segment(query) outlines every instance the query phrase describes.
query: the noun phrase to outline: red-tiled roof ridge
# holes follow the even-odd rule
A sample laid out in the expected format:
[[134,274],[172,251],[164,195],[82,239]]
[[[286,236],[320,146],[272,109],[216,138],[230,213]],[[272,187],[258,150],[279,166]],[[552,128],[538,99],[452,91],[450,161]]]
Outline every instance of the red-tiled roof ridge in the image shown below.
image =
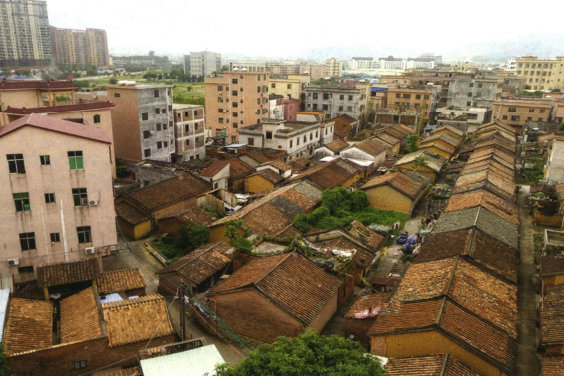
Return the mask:
[[106,133],[101,129],[93,126],[76,123],[44,115],[34,114],[29,114],[9,123],[5,126],[0,128],[0,138],[23,127],[29,126],[82,138],[110,144],[112,141]]
[[0,90],[9,90],[42,89],[60,89],[58,90],[67,89],[65,90],[74,89],[78,89],[78,85],[75,84],[71,81],[60,80],[56,81],[52,80],[48,81],[43,81],[37,80],[33,81],[11,80],[5,80],[0,80]]
[[227,244],[222,241],[206,244],[193,251],[174,262],[168,265],[161,270],[157,271],[157,274],[163,274],[175,271],[185,266],[194,260],[194,259],[199,258],[204,254],[214,250],[219,246]]
[[110,109],[116,106],[112,103],[108,101],[104,102],[90,102],[78,103],[69,105],[53,106],[44,107],[28,108],[25,107],[19,108],[8,106],[4,112],[11,114],[20,114],[43,113],[55,113],[66,112],[85,111],[89,111],[105,109]]
[[218,173],[231,163],[230,162],[229,160],[219,160],[214,162],[200,173],[200,176],[211,177],[215,176]]

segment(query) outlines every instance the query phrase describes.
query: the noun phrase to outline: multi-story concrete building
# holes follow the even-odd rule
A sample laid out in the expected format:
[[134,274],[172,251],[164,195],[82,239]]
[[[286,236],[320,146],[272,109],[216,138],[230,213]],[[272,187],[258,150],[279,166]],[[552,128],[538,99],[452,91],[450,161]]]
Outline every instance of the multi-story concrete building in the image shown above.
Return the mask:
[[238,129],[247,126],[259,123],[268,118],[269,110],[269,74],[265,73],[242,71],[229,71],[217,77],[206,77],[205,82],[206,126],[212,130],[212,136],[227,137],[227,143],[233,143],[237,142]]
[[493,102],[501,99],[503,90],[503,78],[496,75],[489,75],[481,74],[458,74],[452,78],[450,82],[447,101],[447,107],[453,107],[456,109],[466,109],[470,107],[485,107],[489,109],[493,109]]
[[552,98],[526,99],[518,99],[513,99],[495,101],[493,107],[493,120],[499,119],[516,129],[518,135],[523,133],[523,127],[527,121],[542,122],[550,121],[555,107],[557,105]]
[[312,157],[315,149],[321,145],[333,141],[334,121],[324,122],[324,113],[306,113],[304,114],[298,114],[298,121],[273,120],[267,120],[262,123],[239,129],[239,136],[240,142],[246,144],[251,148],[270,149],[286,151],[288,160],[299,156]]
[[560,89],[564,88],[564,57],[560,56],[553,60],[546,59],[540,60],[534,56],[517,57],[515,73],[518,76],[523,77],[525,86],[525,89],[536,90],[547,90]]
[[331,58],[326,60],[324,68],[324,77],[337,78],[342,76],[343,68],[343,62],[339,61],[340,60],[333,58]]
[[169,162],[175,151],[175,140],[172,101],[172,85],[137,85],[132,81],[126,81],[113,85],[107,85],[108,96],[115,105],[112,115],[113,132],[116,157],[131,161],[140,161],[146,159]]
[[173,162],[180,163],[195,159],[206,159],[205,142],[205,115],[203,106],[182,104],[173,104],[174,130],[176,142],[175,153],[173,156]]
[[190,55],[184,55],[184,71],[185,75],[193,77],[204,77],[209,76],[216,71],[221,71],[222,63],[221,54],[208,51],[204,51],[200,52],[190,52]]
[[54,59],[57,64],[66,64],[93,65],[97,67],[110,67],[110,60],[108,50],[107,35],[105,30],[97,29],[76,30],[70,29],[59,29],[51,26]]
[[302,74],[308,74],[311,78],[311,80],[318,80],[325,77],[324,74],[325,67],[326,66],[322,65],[301,64],[299,69],[299,73]]
[[368,104],[370,96],[370,84],[366,83],[354,84],[356,85],[322,86],[309,86],[306,90],[306,111],[310,112],[325,111],[331,119],[341,114],[347,114],[358,120],[362,123],[366,122],[368,118]]
[[2,15],[0,23],[0,67],[32,67],[47,66],[51,64],[53,59],[53,49],[49,24],[46,1],[20,0],[0,0],[0,15]]
[[516,71],[517,63],[517,59],[515,58],[509,58],[506,64],[505,70],[510,72],[514,72]]
[[0,186],[4,187],[0,193],[0,228],[3,257],[0,263],[1,276],[12,275],[15,283],[35,279],[37,266],[42,264],[81,259],[87,257],[99,257],[110,253],[110,247],[117,244],[112,181],[112,157],[109,152],[111,140],[105,132],[96,128],[32,113],[0,128],[0,149],[5,156],[0,166]]
[[229,71],[240,70],[245,70],[249,72],[267,72],[266,62],[262,60],[240,59],[229,59],[225,61],[228,66]]
[[287,63],[289,64],[268,64],[268,68],[271,75],[282,75],[299,74],[300,72],[300,65],[292,63],[293,64]]
[[270,93],[278,94],[283,96],[289,100],[298,99],[300,102],[300,110],[304,112],[306,103],[306,95],[305,90],[309,85],[312,77],[307,74],[292,74],[284,77],[270,77]]
[[285,107],[283,101],[284,97],[280,95],[269,93],[269,120],[275,119],[280,120],[284,120]]
[[441,86],[434,86],[412,87],[407,87],[389,88],[387,91],[387,107],[395,112],[402,113],[414,112],[419,113],[417,126],[419,130],[430,121],[434,120],[439,102]]

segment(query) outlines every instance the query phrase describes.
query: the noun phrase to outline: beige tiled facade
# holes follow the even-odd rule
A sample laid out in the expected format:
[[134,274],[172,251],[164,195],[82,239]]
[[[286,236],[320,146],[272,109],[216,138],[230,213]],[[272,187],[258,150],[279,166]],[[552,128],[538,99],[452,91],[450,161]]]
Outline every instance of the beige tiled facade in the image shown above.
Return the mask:
[[558,57],[554,60],[545,60],[532,56],[530,56],[517,58],[516,68],[515,72],[516,76],[523,77],[526,88],[533,90],[551,90],[564,88],[564,57]]
[[212,136],[225,136],[228,143],[236,143],[238,139],[238,129],[247,126],[259,123],[263,120],[268,118],[269,108],[269,73],[260,72],[233,71],[224,73],[222,77],[206,77],[205,82],[206,124],[212,131]]
[[495,101],[493,108],[493,120],[499,119],[512,126],[520,133],[526,121],[543,122],[548,121],[551,115],[554,104],[551,99],[525,100],[512,99],[512,100]]

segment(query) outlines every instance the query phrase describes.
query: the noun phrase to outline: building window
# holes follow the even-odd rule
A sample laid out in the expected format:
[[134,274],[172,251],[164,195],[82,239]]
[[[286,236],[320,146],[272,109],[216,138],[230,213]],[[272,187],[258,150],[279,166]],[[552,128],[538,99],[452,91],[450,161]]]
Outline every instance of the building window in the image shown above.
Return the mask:
[[257,93],[261,93],[261,87],[259,86],[257,86]]
[[467,102],[467,107],[471,107],[472,103],[473,102]]
[[50,165],[50,156],[48,155],[43,155],[41,156],[40,157],[40,164],[43,165]]
[[164,123],[162,125],[163,129],[162,127],[163,130],[167,130],[167,125],[168,124]]
[[249,137],[248,140],[248,145],[250,146],[254,146],[254,139],[253,137]]
[[293,146],[293,140],[290,140],[289,143],[289,148],[292,148]]
[[224,122],[224,118],[219,118],[218,120],[220,124],[223,124]]
[[313,99],[318,99],[318,93],[313,93]]
[[545,113],[545,109],[542,109],[538,112],[542,113]]
[[323,103],[322,108],[324,111],[328,111],[329,107],[327,104],[324,104]]
[[528,112],[533,113],[534,111],[534,109],[532,108],[528,110],[530,111]]
[[154,90],[154,98],[159,98],[160,94],[159,96],[159,90]]
[[188,140],[185,140],[185,145],[188,146],[190,145],[190,139],[186,139]]
[[543,118],[541,117],[539,117],[537,121],[543,121]]
[[23,155],[24,154],[7,154],[7,158],[9,167],[9,172],[12,174],[24,174],[26,173],[24,160]]
[[472,92],[468,92],[467,95],[468,97],[472,97]]
[[478,88],[482,88],[483,86],[482,82],[481,84],[480,82],[478,85]]
[[421,95],[420,94],[416,94],[416,98],[415,96],[416,100],[420,100],[421,99]]
[[221,85],[220,84],[217,88],[218,91],[223,91],[223,86]]
[[329,98],[329,93],[323,93],[323,98],[324,100],[328,100],[330,97]]
[[507,115],[503,115],[502,118],[503,120],[507,120],[508,118],[508,116]]
[[21,248],[22,251],[32,250],[36,249],[35,233],[34,232],[30,232],[28,233],[20,233],[19,236]]
[[353,111],[352,106],[348,106],[347,108],[347,112],[352,112]]
[[77,227],[78,240],[79,244],[86,243],[90,243],[92,242],[91,233],[91,227],[89,226],[84,226],[80,227]]
[[68,154],[70,169],[72,170],[76,170],[83,169],[83,152],[81,151],[70,151],[66,154]]
[[233,128],[237,129],[238,127],[238,123],[233,123],[232,126]]
[[233,90],[232,93],[233,96],[237,96],[238,94],[239,93],[235,90]]
[[87,364],[86,360],[80,360],[82,361],[78,361],[74,362],[74,368],[77,369],[87,368]]
[[29,211],[31,210],[30,206],[29,193],[27,192],[22,192],[20,193],[14,193],[13,196],[14,201],[17,213],[18,212]]
[[53,193],[47,193],[43,196],[45,196],[45,203],[54,203],[55,201],[55,194]]
[[60,234],[58,233],[52,233],[51,232],[50,237],[52,243],[56,243],[60,242]]
[[344,110],[344,106],[339,106],[339,112],[342,112]]
[[340,100],[344,100],[345,99],[345,95],[340,95]]
[[238,113],[237,112],[233,112],[232,115],[234,117],[238,117]]
[[189,132],[190,130],[190,125],[189,124],[185,124],[185,128],[184,126],[185,130],[185,132]]
[[144,149],[144,156],[145,158],[149,158],[151,155],[151,150],[149,149]]
[[[33,266],[26,266],[22,267],[18,267],[18,273],[21,274],[26,274],[33,273],[34,271]],[[31,373],[28,374],[31,375]]]
[[510,108],[509,107],[508,112],[516,112],[516,108]]
[[158,141],[157,144],[157,149],[162,149],[162,141]]
[[148,130],[144,130],[146,131],[143,131],[143,138],[146,139],[150,138],[151,134],[152,133]]
[[142,113],[142,120],[148,120],[148,113]]
[[310,133],[310,140],[314,139],[313,138],[313,133],[314,132]]
[[93,117],[94,123],[100,123],[101,121],[101,116],[97,114],[98,115],[94,115],[94,119]]
[[318,105],[319,104],[315,103],[313,105],[313,110],[317,110],[318,109]]
[[155,108],[155,114],[158,114],[156,115],[160,114],[160,108]]
[[238,84],[238,80],[235,78],[233,79],[232,80],[232,84]]
[[287,89],[292,89],[292,84],[287,84]]
[[160,131],[162,130],[162,126],[161,123],[157,123],[156,126],[156,131]]
[[276,84],[275,83],[271,83],[271,88],[276,88]]
[[300,139],[298,136],[296,139],[296,144],[297,146],[300,145]]
[[273,133],[271,131],[267,131],[266,134],[266,139],[272,139],[273,137]]
[[520,120],[520,116],[516,115],[512,115],[514,116],[511,116],[511,121],[518,121]]
[[348,98],[349,101],[352,101],[353,99],[353,95],[349,95]]
[[233,102],[232,105],[232,107],[238,107],[238,103],[237,102]]
[[72,191],[74,203],[74,206],[87,206],[88,204],[87,188],[73,188]]
[[114,93],[114,97],[116,98],[120,98],[120,93]]

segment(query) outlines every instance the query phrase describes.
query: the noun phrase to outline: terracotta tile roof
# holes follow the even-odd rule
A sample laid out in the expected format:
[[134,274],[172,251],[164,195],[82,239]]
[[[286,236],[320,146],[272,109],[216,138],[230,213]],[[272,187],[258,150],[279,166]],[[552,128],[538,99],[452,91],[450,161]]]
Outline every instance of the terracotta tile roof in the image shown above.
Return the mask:
[[130,224],[134,226],[144,222],[150,220],[150,216],[143,213],[136,208],[132,205],[125,201],[122,201],[114,205],[115,207],[116,215]]
[[325,145],[327,149],[331,150],[332,152],[336,153],[350,146],[349,145],[346,141],[345,141],[341,139],[337,139]]
[[445,259],[423,263],[413,264],[409,266],[404,277],[400,283],[392,300],[405,302],[406,301],[424,300],[439,297],[447,294],[450,280],[455,268],[457,260],[456,258],[445,258]]
[[555,286],[547,286],[544,291],[545,295],[542,299],[540,306],[541,322],[541,333],[540,342],[543,347],[552,344],[564,344],[564,285],[557,285]]
[[446,134],[436,134],[425,138],[420,141],[420,147],[426,144],[439,141],[439,140],[444,142],[450,145],[455,148],[459,147],[461,144],[461,140],[458,139],[450,135]]
[[370,138],[373,140],[377,139],[383,142],[384,142],[387,147],[392,147],[396,145],[401,142],[401,138],[394,137],[393,135],[386,133],[381,133],[375,136],[375,138]]
[[404,171],[400,171],[374,177],[361,187],[359,189],[364,190],[383,185],[388,185],[403,194],[412,199],[416,199],[421,194],[428,184],[416,178],[414,174]]
[[144,207],[151,211],[156,210],[207,192],[211,190],[211,186],[207,183],[192,174],[188,173],[181,176],[165,180],[155,184],[127,193],[126,196],[132,199]]
[[305,169],[306,169],[310,162],[307,158],[303,157],[298,157],[290,160],[286,163],[292,168],[292,173],[299,173]]
[[249,156],[260,164],[267,162],[271,160],[272,159],[268,157],[263,153],[257,150],[252,149],[248,149],[245,154]]
[[5,353],[9,356],[23,352],[48,348],[52,346],[53,314],[53,306],[51,302],[15,298],[11,298],[5,326],[3,340]]
[[145,288],[146,284],[144,279],[139,269],[124,269],[120,270],[112,271],[101,273],[96,282],[99,294],[107,294],[127,291],[130,290]]
[[564,356],[547,356],[541,358],[541,372],[540,376],[562,376],[564,368]]
[[453,190],[453,194],[460,194],[479,189],[487,189],[499,196],[511,202],[515,202],[515,194],[516,186],[514,182],[501,175],[489,170],[469,174],[461,175],[458,179]]
[[498,276],[514,284],[517,284],[517,271],[519,258],[519,254],[518,250],[477,229],[462,229],[449,232],[437,233],[432,233],[425,241],[421,247],[419,255],[415,258],[415,263],[426,262],[459,255],[463,256],[479,265],[494,275]]
[[98,261],[96,258],[88,258],[81,260],[40,265],[37,267],[37,276],[38,282],[41,287],[47,287],[68,284],[78,282],[88,281],[97,279],[100,275],[100,271]]
[[199,225],[207,226],[211,224],[218,219],[208,212],[204,210],[198,206],[195,206],[183,212],[178,214],[176,217],[187,224],[187,222]]
[[274,160],[263,164],[260,166],[269,165],[281,171],[287,171],[292,169],[292,167],[288,164],[284,162],[281,160]]
[[510,133],[514,134],[516,133],[515,129],[506,123],[501,120],[497,119],[492,122],[480,125],[478,128],[478,132],[485,129],[489,129],[493,128],[503,130]]
[[502,129],[492,127],[485,129],[475,132],[475,135],[477,139],[483,138],[487,138],[496,135],[498,135],[507,139],[508,141],[515,142],[515,135]]
[[419,150],[423,150],[433,148],[433,147],[445,152],[452,156],[456,150],[454,146],[449,145],[445,145],[437,142],[430,142],[424,144],[419,147]]
[[517,225],[519,224],[519,209],[515,204],[509,203],[505,200],[485,190],[479,190],[468,193],[450,196],[445,212],[449,212],[481,206],[495,214]]
[[385,366],[386,375],[389,376],[482,376],[471,369],[449,354],[439,354],[435,355],[417,357],[395,358],[390,358]]
[[272,204],[268,203],[261,206],[256,209],[251,211],[244,217],[243,221],[245,225],[251,227],[252,233],[273,236],[282,231],[289,225],[292,223],[292,217],[286,216]]
[[430,133],[433,134],[437,133],[438,131],[447,130],[461,137],[463,137],[465,132],[453,126],[449,125],[442,125],[444,126],[440,126],[431,131]]
[[63,90],[74,91],[74,89],[78,89],[78,86],[71,81],[66,81],[62,80],[58,81],[14,81],[0,80],[0,90],[20,90],[35,89],[44,91],[51,90]]
[[446,301],[440,318],[439,325],[443,330],[455,337],[465,346],[469,348],[482,358],[489,359],[498,364],[500,368],[509,374],[512,374],[514,365],[516,346],[515,339],[511,337],[477,317],[460,308],[453,303]]
[[316,184],[325,190],[326,189],[332,189],[339,186],[354,177],[359,171],[359,170],[339,159],[329,162],[323,163],[311,168],[292,178],[291,181],[297,181],[306,179]]
[[28,126],[39,128],[44,130],[66,134],[72,136],[110,144],[112,141],[105,131],[99,128],[90,125],[80,124],[44,115],[36,114],[29,114],[31,115],[26,115],[0,128],[0,138],[19,129]]
[[394,128],[390,127],[385,127],[387,128],[383,128],[383,132],[380,133],[385,133],[399,140],[403,140],[401,139],[405,138],[406,134]]
[[158,274],[165,274],[173,272],[177,272],[187,279],[197,285],[203,282],[218,272],[224,269],[232,260],[225,254],[232,247],[223,242],[217,242],[204,245],[170,264],[158,272]]
[[477,162],[473,162],[465,165],[461,172],[461,175],[469,174],[479,172],[479,171],[490,170],[512,181],[514,180],[515,173],[513,168],[501,163],[495,159],[486,159]]
[[415,130],[402,124],[396,124],[391,127],[407,135],[410,134],[415,134],[416,132]]
[[264,169],[266,170],[262,170],[255,174],[251,175],[251,176],[255,175],[259,175],[260,176],[271,183],[275,185],[285,180],[285,178],[270,169]]
[[63,299],[60,304],[61,343],[80,342],[91,339],[97,338],[102,336],[102,330],[100,322],[100,312],[97,301],[97,297],[92,288],[88,288],[78,293]]
[[342,282],[324,271],[313,263],[297,253],[290,253],[253,260],[233,274],[230,278],[216,286],[210,293],[224,293],[244,287],[253,287],[262,292],[266,298],[273,302],[292,315],[305,326],[310,324],[333,297],[337,294]]
[[426,159],[427,163],[426,167],[438,173],[444,165],[446,159],[442,157],[427,150],[418,150],[418,151],[406,155],[396,162],[395,166],[400,166],[404,164],[409,164],[414,162],[417,158],[421,157]]
[[372,156],[377,156],[386,151],[386,148],[380,143],[379,143],[372,139],[368,139],[355,144],[354,147]]
[[560,255],[561,256],[551,256],[545,255],[541,257],[540,264],[540,274],[542,278],[549,276],[564,274],[564,256]]
[[167,309],[167,304],[164,298],[157,294],[116,302],[102,304],[103,312],[108,334],[109,347],[113,347],[148,340],[151,338],[157,338],[172,334],[173,329]]
[[[501,150],[488,148],[490,149],[483,149],[479,150],[477,154],[472,153],[469,157],[468,163],[471,164],[477,163],[483,161],[494,161],[512,170],[516,169],[515,168],[515,164],[513,158],[507,158],[507,156],[512,156],[509,154],[504,154]],[[480,151],[485,151],[484,153],[480,153]]]
[[125,368],[127,369],[119,368],[115,368],[99,371],[93,373],[92,376],[142,376],[141,369],[140,367],[133,367],[131,368]]
[[209,166],[200,173],[200,176],[208,177],[212,178],[223,169],[230,164],[230,160],[217,160],[219,161],[215,161]]
[[475,149],[471,156],[469,158],[469,163],[472,163],[473,160],[480,158],[484,156],[491,156],[493,153],[497,157],[513,165],[515,161],[515,155],[508,152],[502,149],[498,149],[494,147],[487,147],[489,148],[484,148],[477,150]]
[[340,139],[343,139],[347,137],[349,135],[346,132],[338,128],[335,128],[334,131],[334,137],[336,137]]
[[374,294],[361,296],[355,301],[349,310],[344,317],[347,319],[354,319],[356,313],[364,311],[367,309],[371,310],[376,308],[385,306],[389,301],[391,297],[392,293],[380,293]]
[[401,303],[397,309],[390,310],[389,314],[384,309],[377,318],[368,333],[374,335],[388,333],[408,331],[417,328],[429,328],[435,325],[440,316],[440,312],[443,304],[443,299],[435,299],[412,303],[408,302]]
[[56,106],[50,106],[34,108],[14,108],[9,106],[5,111],[6,113],[15,114],[47,113],[51,113],[89,111],[101,110],[110,109],[116,106],[108,101],[106,102],[100,102],[80,103],[68,105]]
[[355,220],[351,223],[351,227],[349,231],[351,234],[364,241],[371,247],[374,252],[382,248],[386,240],[387,239],[383,236],[368,228],[358,221]]
[[355,118],[347,114],[342,114],[338,116],[335,118],[339,118],[349,123],[353,123],[357,121]]
[[435,232],[440,233],[463,229],[476,227],[491,236],[505,243],[514,248],[519,248],[519,243],[518,226],[504,219],[482,207],[477,207],[444,213],[437,222],[434,228]]
[[516,147],[515,143],[502,136],[498,134],[493,134],[492,136],[479,138],[475,143],[475,150],[479,150],[483,148],[496,147],[496,148],[505,149],[505,151],[514,154],[516,151]]

